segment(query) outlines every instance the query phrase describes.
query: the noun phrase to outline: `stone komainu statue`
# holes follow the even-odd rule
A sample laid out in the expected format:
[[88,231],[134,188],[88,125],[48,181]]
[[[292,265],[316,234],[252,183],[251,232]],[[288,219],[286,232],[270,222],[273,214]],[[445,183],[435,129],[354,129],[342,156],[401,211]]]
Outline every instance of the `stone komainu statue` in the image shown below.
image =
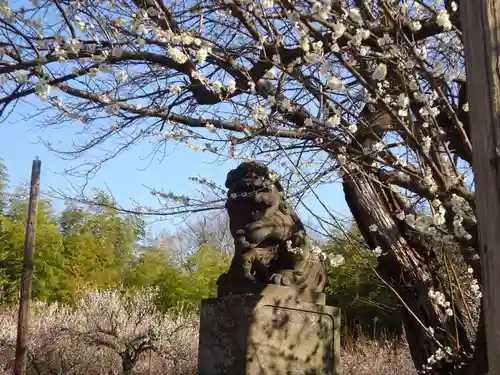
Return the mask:
[[278,175],[263,164],[255,162],[244,162],[228,173],[225,186],[229,189],[226,207],[230,221],[230,231],[234,238],[235,252],[229,271],[219,277],[217,282],[219,295],[248,293],[260,291],[268,284],[274,284],[290,286],[322,292],[325,286],[326,274],[324,265],[312,251],[310,240],[299,217],[286,202]]

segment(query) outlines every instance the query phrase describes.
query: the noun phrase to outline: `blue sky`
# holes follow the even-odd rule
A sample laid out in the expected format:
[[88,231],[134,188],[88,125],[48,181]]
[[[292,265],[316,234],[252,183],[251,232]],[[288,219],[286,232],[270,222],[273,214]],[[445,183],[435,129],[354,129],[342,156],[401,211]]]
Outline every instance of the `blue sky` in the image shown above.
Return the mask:
[[[204,177],[223,186],[227,171],[236,166],[236,161],[221,163],[215,160],[214,156],[193,151],[183,146],[176,146],[172,143],[169,156],[161,160],[147,158],[152,147],[145,141],[105,164],[87,186],[109,189],[117,200],[124,206],[131,206],[134,200],[143,205],[154,206],[157,200],[150,195],[146,186],[185,195],[195,195],[201,186],[189,180],[189,177],[197,176]],[[12,114],[0,124],[0,155],[9,171],[11,187],[29,181],[32,161],[37,155],[42,161],[42,173],[41,180],[42,190],[59,189],[71,192],[71,185],[83,184],[83,179],[64,174],[64,170],[74,167],[85,161],[85,157],[78,160],[63,160],[40,143],[40,137],[54,145],[61,143],[67,144],[73,138],[72,129],[65,128],[61,129],[56,128],[40,129],[37,125],[23,118],[26,114],[34,112],[33,107],[19,103]],[[319,187],[317,193],[331,210],[346,215],[348,212],[340,185]],[[158,232],[164,229],[169,229],[179,223],[179,218],[172,218],[165,221],[157,222],[152,225],[153,232]],[[325,215],[325,211],[312,195],[304,200],[316,214]],[[303,219],[309,220],[308,215],[304,210],[300,209]],[[55,209],[62,208],[64,202],[55,202]],[[80,125],[75,122],[75,129]]]

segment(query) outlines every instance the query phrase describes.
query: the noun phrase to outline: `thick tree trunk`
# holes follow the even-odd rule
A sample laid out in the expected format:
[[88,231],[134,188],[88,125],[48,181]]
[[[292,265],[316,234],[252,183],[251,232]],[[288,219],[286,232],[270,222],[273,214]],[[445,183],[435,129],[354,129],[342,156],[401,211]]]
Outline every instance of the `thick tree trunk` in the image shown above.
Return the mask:
[[468,361],[458,374],[459,375],[484,375],[488,374],[489,367],[488,364],[486,336],[483,306],[481,306],[481,311],[480,315],[475,343],[475,349],[473,357]]
[[122,365],[122,374],[125,375],[131,375],[133,374],[133,370],[135,366],[136,362],[136,358],[135,353],[131,355],[128,351],[124,351],[126,352],[121,353]]
[[[377,271],[386,282],[393,287],[402,300],[403,320],[410,351],[417,370],[421,370],[428,365],[428,358],[435,353],[438,348],[435,338],[444,346],[448,346],[455,352],[472,352],[466,333],[462,326],[456,323],[455,317],[450,317],[445,314],[444,309],[428,296],[429,290],[434,289],[446,293],[444,290],[439,290],[439,282],[436,278],[436,272],[433,273],[433,252],[426,248],[425,244],[417,241],[409,241],[405,236],[408,231],[405,223],[396,219],[395,215],[399,208],[389,189],[383,186],[377,177],[366,171],[355,169],[344,174],[343,183],[345,197],[356,222],[370,248],[381,247],[384,253],[379,259]],[[459,355],[448,361],[438,361],[428,373],[441,375],[458,373],[459,364],[465,359]],[[371,225],[377,225],[377,231],[369,231]],[[428,330],[431,326],[435,333],[433,338]],[[461,348],[457,351],[457,337]],[[456,308],[457,318],[462,317]]]

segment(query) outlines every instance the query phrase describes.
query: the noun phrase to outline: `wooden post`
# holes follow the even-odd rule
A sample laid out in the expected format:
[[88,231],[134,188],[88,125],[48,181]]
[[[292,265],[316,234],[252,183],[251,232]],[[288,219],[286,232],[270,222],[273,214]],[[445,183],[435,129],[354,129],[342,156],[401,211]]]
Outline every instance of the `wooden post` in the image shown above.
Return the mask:
[[28,212],[24,248],[23,268],[22,271],[20,296],[16,350],[14,370],[14,375],[26,375],[28,333],[28,325],[32,283],[32,278],[34,263],[34,252],[36,232],[36,225],[40,191],[40,181],[41,161],[37,158],[33,162],[32,169]]
[[461,20],[465,49],[471,137],[473,148],[473,167],[475,175],[476,209],[478,224],[481,260],[484,284],[483,289],[483,305],[485,317],[486,336],[489,374],[500,374],[500,290],[498,286],[500,281],[500,83],[500,0],[462,0],[460,4],[461,12]]

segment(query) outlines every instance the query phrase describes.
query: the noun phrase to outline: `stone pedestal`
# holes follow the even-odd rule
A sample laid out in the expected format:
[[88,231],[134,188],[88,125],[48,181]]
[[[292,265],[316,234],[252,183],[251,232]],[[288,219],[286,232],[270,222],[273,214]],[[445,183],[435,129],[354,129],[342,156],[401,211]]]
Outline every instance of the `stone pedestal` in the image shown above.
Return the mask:
[[340,356],[340,309],[325,305],[325,294],[274,285],[270,285],[259,294],[232,295],[220,298],[203,300],[201,308],[198,375],[288,375],[292,374],[315,375],[337,375]]

